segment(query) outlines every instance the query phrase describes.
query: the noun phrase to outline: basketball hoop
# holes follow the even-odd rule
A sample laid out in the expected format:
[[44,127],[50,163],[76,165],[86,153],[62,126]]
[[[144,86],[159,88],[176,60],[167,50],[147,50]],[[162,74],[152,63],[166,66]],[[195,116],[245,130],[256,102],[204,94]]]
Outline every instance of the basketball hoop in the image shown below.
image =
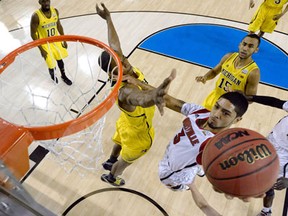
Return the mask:
[[[14,145],[15,141],[19,141],[19,137],[24,137],[28,146],[32,140],[38,141],[51,152],[54,153],[61,163],[65,164],[69,163],[72,167],[67,169],[72,171],[76,167],[81,167],[85,169],[93,170],[102,150],[101,141],[102,130],[105,123],[105,114],[113,105],[117,99],[118,91],[122,78],[122,64],[116,53],[107,45],[97,40],[88,37],[73,35],[61,35],[37,40],[26,44],[11,52],[0,61],[0,92],[1,96],[0,103],[0,115],[3,119],[0,122],[0,132],[2,136],[2,144],[9,146],[4,150],[0,149],[2,157],[7,153],[7,149]],[[50,78],[47,67],[37,47],[46,44],[50,47],[51,44],[64,41],[68,43],[68,48],[69,56],[64,59],[65,65],[65,72],[73,81],[72,85],[68,86],[60,82],[56,85]],[[116,85],[112,85],[112,78],[107,75],[98,64],[98,57],[104,51],[108,52],[117,64],[118,74]],[[22,146],[20,141],[16,146]],[[9,138],[5,135],[8,130]],[[60,74],[58,67],[57,69],[58,75]],[[16,133],[12,133],[13,129]]]

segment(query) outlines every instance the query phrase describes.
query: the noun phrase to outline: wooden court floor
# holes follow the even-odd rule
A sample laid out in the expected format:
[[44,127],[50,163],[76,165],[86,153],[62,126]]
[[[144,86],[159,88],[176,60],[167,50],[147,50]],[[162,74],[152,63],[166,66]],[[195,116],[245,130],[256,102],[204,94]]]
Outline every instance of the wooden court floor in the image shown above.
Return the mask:
[[[70,207],[68,215],[98,215],[157,216],[165,215],[165,211],[169,216],[203,215],[194,203],[189,192],[174,192],[167,189],[159,182],[157,169],[159,161],[163,155],[167,144],[181,124],[183,117],[166,108],[163,118],[157,111],[154,120],[156,135],[154,143],[150,151],[142,158],[137,161],[124,172],[123,177],[127,182],[123,190],[118,190],[100,180],[100,175],[106,171],[101,170],[81,176],[77,173],[66,173],[49,153],[23,183],[24,186],[38,202],[59,216]],[[214,86],[213,81],[204,86],[194,81],[196,76],[206,73],[208,69],[181,61],[165,57],[135,48],[137,44],[148,35],[172,25],[200,22],[222,24],[223,23],[245,29],[254,12],[261,1],[257,1],[256,6],[252,9],[248,9],[249,1],[236,0],[232,1],[222,0],[193,1],[183,0],[178,1],[150,0],[143,1],[135,0],[103,0],[107,7],[113,12],[112,16],[119,34],[124,53],[129,56],[130,62],[142,70],[150,84],[156,86],[173,68],[177,68],[177,76],[170,88],[170,94],[183,100],[200,104]],[[36,0],[0,0],[0,7],[0,58],[4,57],[11,49],[30,41],[29,23],[32,14],[39,6]],[[70,0],[54,1],[50,4],[59,10],[63,26],[66,34],[75,34],[93,37],[107,43],[106,24],[94,14],[96,1],[87,0],[83,1]],[[210,204],[225,216],[256,215],[262,207],[262,199],[256,199],[249,203],[244,203],[237,199],[227,200],[224,196],[213,191],[206,178],[196,178],[196,184]],[[252,104],[242,121],[235,126],[249,128],[266,135],[286,112],[259,105]],[[112,145],[111,137],[115,128],[115,121],[120,113],[115,105],[107,114],[103,135],[103,142],[104,159],[109,156]],[[282,48],[287,54],[288,48],[287,40],[288,36],[287,13],[277,27],[276,32],[265,37]],[[258,94],[276,96],[283,99],[287,99],[287,91],[260,83]],[[273,206],[273,215],[281,216],[284,204],[285,190],[277,193]],[[77,202],[78,199],[84,196],[84,201]],[[8,40],[11,46],[7,46]]]

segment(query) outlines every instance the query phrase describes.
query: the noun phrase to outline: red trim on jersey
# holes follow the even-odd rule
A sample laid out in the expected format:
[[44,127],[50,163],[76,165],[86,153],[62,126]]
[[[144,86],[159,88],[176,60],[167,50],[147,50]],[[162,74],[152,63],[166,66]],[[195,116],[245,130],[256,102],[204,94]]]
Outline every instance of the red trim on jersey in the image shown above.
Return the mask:
[[195,111],[190,114],[190,115],[193,114],[197,114],[206,113],[210,113],[210,111],[204,108],[202,109],[200,109]]
[[201,145],[199,149],[199,152],[196,158],[196,162],[201,165],[202,165],[202,157],[203,151],[208,142],[209,142],[211,138],[208,138],[208,139],[204,141]]

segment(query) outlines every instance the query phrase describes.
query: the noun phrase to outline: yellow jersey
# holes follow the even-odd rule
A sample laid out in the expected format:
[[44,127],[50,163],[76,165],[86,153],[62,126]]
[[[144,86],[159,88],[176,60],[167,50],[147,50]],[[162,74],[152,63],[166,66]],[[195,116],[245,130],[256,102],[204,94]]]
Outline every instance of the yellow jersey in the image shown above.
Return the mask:
[[[135,110],[133,112],[129,112],[125,110],[124,110],[120,107],[119,107],[122,112],[120,118],[125,121],[131,125],[136,128],[147,128],[147,127],[151,128],[152,126],[152,120],[154,115],[155,107],[155,106],[144,108],[140,106],[136,106]],[[137,74],[138,78],[138,80],[143,81],[145,80],[145,78],[142,72],[138,69],[134,67],[133,66],[133,71]],[[122,83],[120,87],[120,88],[123,87],[124,83]]]
[[282,9],[284,5],[288,2],[288,0],[264,0],[263,4],[267,6],[268,7],[273,8],[277,8]]
[[[136,106],[135,111],[129,112],[123,109],[118,105],[118,106],[121,111],[120,116],[116,123],[116,131],[112,139],[115,143],[120,144],[122,148],[120,154],[123,160],[130,163],[142,156],[151,148],[154,139],[155,133],[153,125],[152,127],[152,122],[154,115],[155,110],[155,106],[144,108],[140,106]],[[144,81],[145,79],[143,73],[137,68],[133,67],[134,72],[138,75],[138,80]],[[121,87],[125,85],[123,82]]]
[[[36,32],[38,39],[61,35],[60,34],[58,30],[57,23],[59,19],[58,15],[55,9],[56,8],[50,7],[51,14],[51,18],[47,18],[41,9],[40,9],[35,12],[38,16],[39,20],[39,24],[37,28],[37,32]],[[47,44],[43,44],[41,45],[42,47],[48,54],[45,60],[48,67],[48,68],[52,69],[55,68],[56,64],[56,60],[60,60],[68,56],[68,54],[67,49],[63,46],[62,42],[55,42],[53,43]]]
[[42,13],[41,9],[37,10],[36,13],[38,16],[39,20],[39,24],[37,29],[38,39],[45,38],[59,35],[57,24],[59,18],[55,8],[51,7],[50,6],[51,16],[50,18],[47,18],[43,12]]
[[239,54],[240,53],[233,53],[222,65],[221,71],[217,80],[216,83],[214,90],[209,94],[203,103],[203,105],[206,109],[211,110],[216,102],[219,98],[222,95],[227,92],[228,89],[237,90],[244,92],[245,93],[247,80],[250,73],[252,71],[258,68],[257,64],[253,61],[241,68],[235,68],[235,61]]

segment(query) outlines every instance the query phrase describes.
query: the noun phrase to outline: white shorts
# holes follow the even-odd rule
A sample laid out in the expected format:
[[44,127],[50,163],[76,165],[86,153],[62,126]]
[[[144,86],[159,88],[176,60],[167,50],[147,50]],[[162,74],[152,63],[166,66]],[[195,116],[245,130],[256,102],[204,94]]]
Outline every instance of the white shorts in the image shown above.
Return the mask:
[[288,178],[288,152],[286,148],[281,147],[282,144],[283,146],[283,142],[279,143],[274,138],[272,134],[269,134],[267,138],[274,146],[277,152],[279,159],[280,165],[279,169],[278,178],[283,177],[284,177]]
[[200,166],[196,164],[193,166],[186,168],[184,168],[181,170],[174,172],[170,169],[168,160],[164,156],[164,159],[159,162],[158,170],[159,174],[159,177],[162,183],[166,185],[166,186],[170,188],[171,187],[181,185],[188,185],[192,183],[195,177],[201,168]]

